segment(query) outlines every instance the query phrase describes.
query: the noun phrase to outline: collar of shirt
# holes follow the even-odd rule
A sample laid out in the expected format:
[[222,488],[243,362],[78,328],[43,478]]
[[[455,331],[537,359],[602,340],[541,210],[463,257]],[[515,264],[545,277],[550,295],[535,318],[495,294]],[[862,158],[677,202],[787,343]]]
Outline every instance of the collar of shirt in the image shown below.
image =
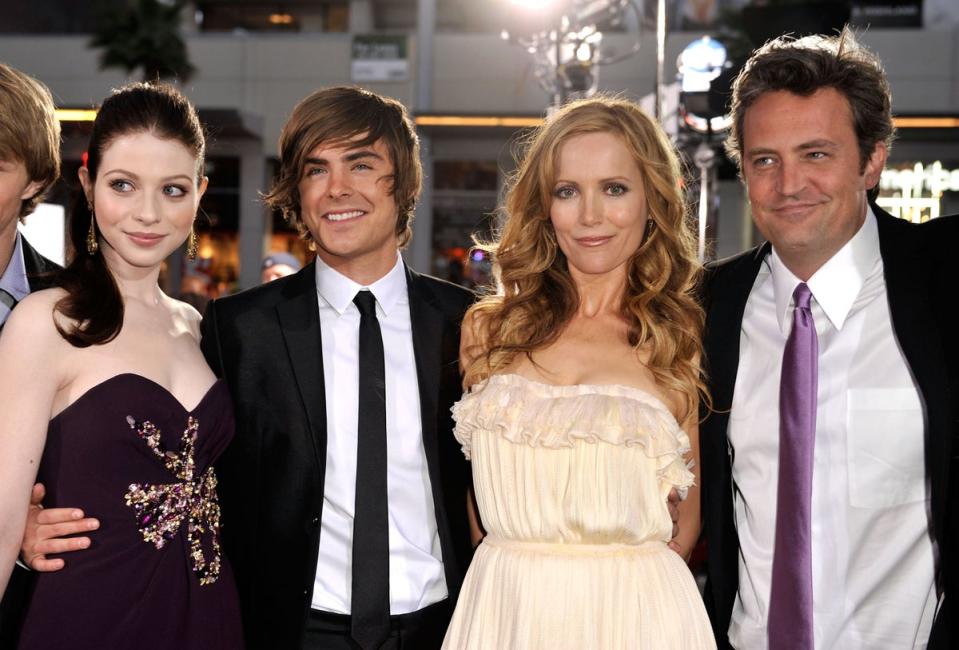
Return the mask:
[[[877,223],[871,207],[867,206],[867,213],[863,224],[859,230],[841,249],[810,277],[807,283],[815,300],[820,306],[828,319],[837,330],[841,330],[846,319],[869,274],[875,267],[880,255]],[[771,254],[765,260],[772,277],[778,323],[782,333],[787,336],[791,321],[787,316],[792,303],[792,293],[801,281],[785,266],[774,247]]]
[[22,246],[21,235],[17,232],[15,240],[15,244],[12,256],[0,280],[0,287],[12,295],[18,301],[23,299],[31,292],[27,278]]
[[320,298],[341,315],[353,304],[353,300],[358,292],[365,289],[370,290],[384,316],[388,316],[407,293],[405,267],[398,251],[396,261],[391,270],[384,276],[368,286],[361,285],[330,267],[317,255],[315,267],[317,291]]

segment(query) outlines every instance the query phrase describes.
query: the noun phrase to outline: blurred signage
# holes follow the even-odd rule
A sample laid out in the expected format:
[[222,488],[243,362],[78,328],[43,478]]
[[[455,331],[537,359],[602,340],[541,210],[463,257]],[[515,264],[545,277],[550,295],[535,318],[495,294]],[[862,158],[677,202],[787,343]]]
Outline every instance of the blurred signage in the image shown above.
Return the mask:
[[915,222],[923,222],[940,216],[942,199],[945,192],[959,192],[959,168],[947,168],[938,160],[929,165],[918,162],[912,165],[899,168],[888,168],[883,171],[880,182],[880,194],[876,202],[893,215]]
[[860,0],[852,3],[851,9],[850,22],[857,26],[877,28],[922,27],[923,0]]
[[406,82],[409,76],[407,37],[402,35],[354,35],[352,42],[352,54],[351,77],[354,82]]

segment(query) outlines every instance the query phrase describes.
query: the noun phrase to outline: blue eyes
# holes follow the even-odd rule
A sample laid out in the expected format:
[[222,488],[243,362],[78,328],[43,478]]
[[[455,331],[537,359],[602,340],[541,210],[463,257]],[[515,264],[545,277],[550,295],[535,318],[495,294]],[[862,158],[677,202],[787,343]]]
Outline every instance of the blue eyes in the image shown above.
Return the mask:
[[[777,159],[771,156],[762,156],[752,160],[751,165],[756,168],[765,168],[774,165],[777,161]],[[829,158],[829,153],[824,151],[811,151],[803,155],[804,159],[815,161],[823,160]]]
[[[188,195],[188,190],[185,186],[171,184],[163,186],[162,193],[169,198],[179,198]],[[133,183],[127,180],[120,179],[116,179],[109,182],[109,187],[119,193],[128,193],[132,192],[136,189]]]
[[[308,167],[304,172],[305,178],[328,173],[327,168],[316,166],[314,167]],[[371,170],[374,168],[367,163],[359,162],[354,165],[349,169],[352,171],[362,171]]]

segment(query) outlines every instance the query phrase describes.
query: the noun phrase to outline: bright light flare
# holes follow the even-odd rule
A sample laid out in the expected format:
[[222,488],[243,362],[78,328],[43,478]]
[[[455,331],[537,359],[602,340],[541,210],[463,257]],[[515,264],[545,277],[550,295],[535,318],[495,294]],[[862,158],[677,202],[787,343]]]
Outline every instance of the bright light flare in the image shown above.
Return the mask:
[[720,75],[727,60],[727,54],[726,49],[718,40],[705,36],[689,44],[679,56],[678,65],[680,74],[682,78],[682,91],[687,92],[703,92],[709,89],[711,81]]
[[559,0],[511,0],[512,4],[528,9],[543,9],[555,4]]

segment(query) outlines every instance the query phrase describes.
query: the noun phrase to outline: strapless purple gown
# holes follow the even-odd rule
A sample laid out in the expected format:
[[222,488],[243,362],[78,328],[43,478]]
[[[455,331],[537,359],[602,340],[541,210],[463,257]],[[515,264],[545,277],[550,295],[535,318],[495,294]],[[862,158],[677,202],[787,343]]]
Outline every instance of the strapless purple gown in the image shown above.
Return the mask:
[[38,479],[47,486],[46,507],[78,506],[101,522],[100,529],[91,533],[91,548],[62,556],[68,564],[62,571],[38,575],[21,636],[20,649],[33,650],[53,648],[122,650],[126,649],[231,650],[242,647],[240,612],[233,575],[219,544],[220,517],[212,466],[234,435],[233,407],[225,383],[216,382],[193,410],[188,412],[163,386],[136,374],[120,374],[92,388],[51,421]]

